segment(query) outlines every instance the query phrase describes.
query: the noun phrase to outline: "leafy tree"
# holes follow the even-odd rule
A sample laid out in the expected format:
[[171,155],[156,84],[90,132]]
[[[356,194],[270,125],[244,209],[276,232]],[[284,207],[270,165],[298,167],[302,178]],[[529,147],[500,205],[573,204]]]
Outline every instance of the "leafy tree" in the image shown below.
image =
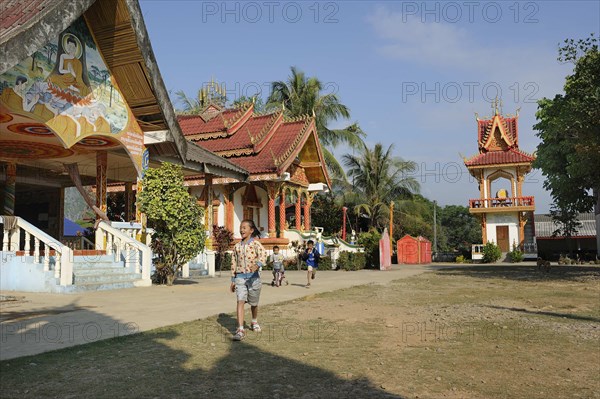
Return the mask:
[[324,228],[324,235],[331,235],[337,233],[341,228],[343,211],[342,210],[342,206],[337,203],[333,192],[322,194],[315,196],[311,210],[311,223],[312,225]]
[[537,156],[534,166],[541,169],[546,178],[543,186],[550,191],[554,202],[555,216],[561,214],[562,223],[569,219],[574,220],[579,212],[589,212],[595,204],[600,206],[600,175],[598,171],[600,164],[600,54],[598,50],[597,39],[593,34],[589,38],[580,40],[567,39],[559,50],[559,62],[573,62],[575,66],[573,74],[566,77],[564,94],[558,94],[552,99],[543,98],[538,102],[537,123],[534,127],[538,131],[537,135],[543,141],[538,145]]
[[472,244],[481,243],[481,226],[477,218],[470,214],[467,207],[454,205],[448,205],[441,210],[440,215],[443,234],[447,241],[443,249],[448,250],[469,251]]
[[231,103],[233,107],[238,107],[250,102],[254,103],[254,111],[258,113],[262,113],[266,111],[266,105],[262,97],[257,96],[253,97],[241,96]]
[[149,226],[155,229],[152,241],[152,249],[157,256],[156,265],[156,281],[171,285],[182,266],[203,250],[206,237],[203,224],[203,210],[189,193],[184,185],[183,173],[180,166],[164,162],[160,168],[147,170],[143,179],[143,189],[138,196],[141,211],[147,215]]
[[416,169],[416,164],[411,161],[405,161],[393,155],[393,143],[385,151],[379,142],[372,150],[363,144],[360,149],[358,155],[345,154],[343,158],[344,163],[348,168],[348,176],[352,178],[354,186],[354,191],[358,196],[358,202],[355,206],[355,211],[365,214],[369,219],[369,226],[381,229],[389,222],[389,204],[400,197],[409,196],[419,191],[420,187],[416,179],[409,174]]
[[[394,209],[394,242],[407,234],[414,237],[421,236],[433,240],[433,203],[422,196],[417,194],[408,199],[403,199],[396,201],[396,205]],[[438,229],[438,239],[441,238],[441,229]]]
[[348,107],[340,103],[338,96],[334,93],[322,94],[325,88],[320,80],[315,77],[306,78],[305,73],[291,66],[291,74],[286,81],[277,81],[272,83],[272,89],[266,105],[271,108],[284,106],[286,115],[292,117],[315,115],[317,132],[321,143],[325,161],[333,176],[345,176],[341,166],[333,154],[326,147],[334,147],[343,143],[355,148],[363,145],[362,139],[366,136],[359,126],[355,123],[343,129],[329,129],[328,124],[341,118],[346,119],[350,118],[350,113]]

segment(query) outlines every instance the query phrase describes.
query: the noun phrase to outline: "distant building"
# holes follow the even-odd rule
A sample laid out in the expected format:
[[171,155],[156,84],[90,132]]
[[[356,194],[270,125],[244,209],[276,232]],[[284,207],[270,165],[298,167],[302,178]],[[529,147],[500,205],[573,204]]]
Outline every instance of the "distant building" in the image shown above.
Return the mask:
[[535,235],[537,243],[538,255],[544,259],[553,260],[557,259],[562,254],[577,254],[584,259],[590,258],[594,259],[598,249],[596,240],[597,234],[595,217],[593,213],[583,213],[578,215],[578,219],[581,225],[572,236],[570,240],[563,236],[554,234],[560,227],[557,223],[553,221],[551,216],[546,214],[536,214],[534,218],[535,220]]

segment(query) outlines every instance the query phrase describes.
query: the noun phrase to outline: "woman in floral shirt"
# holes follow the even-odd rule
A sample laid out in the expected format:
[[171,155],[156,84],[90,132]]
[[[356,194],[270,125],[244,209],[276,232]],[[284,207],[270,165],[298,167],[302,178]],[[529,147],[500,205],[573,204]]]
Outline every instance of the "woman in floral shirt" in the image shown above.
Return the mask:
[[240,233],[242,237],[241,241],[235,245],[232,258],[231,274],[232,272],[230,288],[232,292],[236,292],[237,300],[237,315],[238,327],[233,339],[239,341],[245,338],[244,323],[244,306],[246,302],[250,304],[252,316],[251,330],[257,332],[261,332],[261,328],[257,321],[258,305],[262,284],[259,273],[259,269],[265,264],[266,258],[266,252],[263,246],[257,239],[261,235],[255,224],[252,220],[243,220],[240,225]]

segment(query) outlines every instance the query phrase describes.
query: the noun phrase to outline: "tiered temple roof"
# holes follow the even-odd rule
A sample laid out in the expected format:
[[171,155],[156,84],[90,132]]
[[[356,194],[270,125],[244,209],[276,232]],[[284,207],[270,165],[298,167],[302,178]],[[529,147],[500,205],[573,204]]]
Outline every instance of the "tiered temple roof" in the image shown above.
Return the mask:
[[535,160],[535,156],[520,150],[518,144],[518,115],[505,117],[499,114],[496,109],[495,115],[487,119],[481,119],[477,118],[478,128],[478,142],[479,154],[465,160],[465,164],[468,168],[493,165],[520,164],[530,164]]
[[179,116],[179,122],[185,137],[196,144],[225,158],[248,171],[254,180],[268,180],[278,177],[286,171],[293,175],[296,170],[293,165],[301,167],[307,176],[300,178],[307,183],[324,183],[330,185],[318,139],[314,117],[305,116],[291,119],[285,118],[282,109],[268,114],[255,114],[252,102],[235,109],[221,109],[211,106],[199,115],[189,115]]

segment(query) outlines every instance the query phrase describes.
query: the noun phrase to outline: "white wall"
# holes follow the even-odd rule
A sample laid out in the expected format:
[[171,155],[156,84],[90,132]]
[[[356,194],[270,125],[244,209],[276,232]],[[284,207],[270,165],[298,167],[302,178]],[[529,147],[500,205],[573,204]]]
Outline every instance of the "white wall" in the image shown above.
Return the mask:
[[509,238],[509,248],[511,251],[513,243],[520,244],[519,236],[518,213],[508,213],[496,214],[492,213],[487,215],[486,230],[487,240],[497,244],[496,230],[496,226],[508,226]]

